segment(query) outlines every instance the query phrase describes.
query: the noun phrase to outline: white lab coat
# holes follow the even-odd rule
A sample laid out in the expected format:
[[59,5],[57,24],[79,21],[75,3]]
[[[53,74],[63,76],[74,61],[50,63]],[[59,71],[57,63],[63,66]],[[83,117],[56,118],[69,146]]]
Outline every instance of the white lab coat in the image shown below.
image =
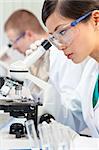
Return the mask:
[[[39,116],[43,115],[41,114],[45,112],[47,112],[46,111],[50,113],[52,112],[52,116],[53,115],[57,118],[56,116],[58,116],[58,112],[57,110],[59,106],[57,104],[57,99],[60,97],[61,104],[64,105],[68,103],[69,103],[70,98],[72,93],[79,83],[85,66],[87,62],[90,59],[86,59],[83,63],[77,64],[75,64],[64,55],[63,51],[60,51],[55,48],[56,47],[51,47],[50,50],[50,55],[49,61],[50,59],[49,77],[49,83],[51,83],[53,87],[50,87],[53,89],[51,94],[50,91],[51,93],[51,88],[50,90],[48,94],[49,94],[49,99],[48,97],[44,97],[44,94],[43,97],[40,99],[43,99],[43,105],[44,107],[39,108]],[[54,88],[53,90],[54,87],[58,92],[59,95],[57,97],[56,91],[53,92]],[[55,101],[54,99],[55,96]],[[56,107],[56,111],[55,109]],[[80,109],[81,111],[81,108]]]
[[[75,64],[64,55],[63,51],[60,51],[58,50],[54,47],[52,47],[50,51],[50,61],[49,78],[49,82],[51,82],[56,88],[60,94],[61,96],[61,100],[63,104],[67,104],[66,97],[68,101],[70,99],[71,95],[71,94],[78,85],[80,81],[84,68],[86,64],[89,59],[89,58],[84,61],[84,62],[79,64]],[[68,96],[69,98],[67,98]]]
[[[69,100],[69,104],[68,102],[67,105],[62,105],[60,101],[59,100],[57,105],[60,105],[60,107],[58,111],[58,114],[60,111],[60,114],[58,120],[59,121],[64,124],[67,125],[68,125],[74,129],[75,131],[79,132],[85,128],[86,127],[88,127],[89,128],[91,133],[93,137],[99,137],[99,114],[96,113],[99,112],[99,101],[97,105],[93,110],[92,99],[93,93],[95,85],[97,78],[96,74],[97,75],[99,71],[99,64],[95,61],[92,59],[90,59],[87,63],[87,64],[82,75],[82,77],[76,89],[73,93]],[[66,100],[67,102],[67,99]]]
[[[47,81],[53,84],[57,89],[61,96],[61,99],[62,103],[65,103],[66,100],[65,97],[68,96],[70,97],[71,93],[77,86],[81,78],[82,73],[87,60],[87,59],[82,63],[78,64],[74,64],[70,59],[69,61],[65,55],[64,55],[63,51],[59,51],[58,49],[53,46],[52,46],[49,51],[42,56],[40,60],[35,63],[36,64],[32,66],[32,74],[36,76],[45,81]],[[30,89],[33,96],[34,96],[37,94],[35,93],[39,93],[41,89],[39,87],[37,92],[37,87],[38,86],[33,85],[33,81],[29,86]]]

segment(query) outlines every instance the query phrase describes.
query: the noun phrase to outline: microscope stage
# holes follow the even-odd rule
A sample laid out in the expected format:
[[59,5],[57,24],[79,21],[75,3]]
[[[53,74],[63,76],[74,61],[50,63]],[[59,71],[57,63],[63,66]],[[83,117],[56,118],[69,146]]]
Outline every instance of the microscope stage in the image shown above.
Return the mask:
[[11,106],[18,105],[23,105],[21,106],[25,105],[29,105],[36,106],[37,104],[34,99],[21,98],[19,99],[6,98],[2,99],[4,98],[0,99],[0,106],[2,106],[2,105],[6,106],[13,105]]

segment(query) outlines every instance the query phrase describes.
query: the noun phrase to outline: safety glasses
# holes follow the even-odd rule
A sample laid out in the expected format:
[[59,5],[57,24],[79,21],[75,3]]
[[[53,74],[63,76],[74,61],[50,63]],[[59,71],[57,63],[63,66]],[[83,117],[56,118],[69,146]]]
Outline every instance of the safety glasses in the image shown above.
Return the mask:
[[49,39],[52,43],[54,45],[59,48],[62,46],[60,45],[64,45],[69,46],[78,35],[79,34],[79,30],[76,28],[74,28],[76,25],[85,19],[90,15],[91,15],[92,11],[90,12],[89,12],[86,14],[82,16],[76,20],[66,25],[66,23],[64,26],[64,24],[60,26],[57,30],[58,31],[56,31],[51,35],[49,35]]
[[14,43],[9,43],[8,45],[10,48],[15,44],[20,41],[20,39],[24,37],[25,36],[25,32],[21,32],[23,33],[20,33],[18,37],[12,42]]

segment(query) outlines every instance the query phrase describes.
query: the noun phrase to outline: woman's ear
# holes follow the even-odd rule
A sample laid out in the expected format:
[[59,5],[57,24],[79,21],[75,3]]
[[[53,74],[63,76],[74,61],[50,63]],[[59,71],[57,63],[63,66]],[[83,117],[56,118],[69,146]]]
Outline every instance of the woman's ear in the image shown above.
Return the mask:
[[92,18],[95,23],[95,26],[96,24],[99,28],[99,10],[94,10],[92,13]]

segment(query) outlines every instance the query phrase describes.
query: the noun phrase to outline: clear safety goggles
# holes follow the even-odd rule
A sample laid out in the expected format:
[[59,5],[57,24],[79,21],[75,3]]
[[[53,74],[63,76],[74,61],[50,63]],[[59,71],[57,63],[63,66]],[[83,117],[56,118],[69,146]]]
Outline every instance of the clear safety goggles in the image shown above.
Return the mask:
[[54,33],[49,35],[49,38],[50,42],[58,48],[61,48],[62,44],[64,47],[65,45],[68,46],[71,44],[72,44],[72,43],[74,40],[79,34],[79,29],[75,28],[74,27],[80,22],[90,15],[91,15],[92,11],[90,12],[89,12],[86,14],[82,16],[76,20],[66,25],[61,25]]
[[63,45],[69,46],[77,36],[79,32],[79,30],[77,29],[72,28],[70,25],[61,25],[56,32],[53,33],[53,35],[49,35],[49,39],[52,43],[54,45],[58,48],[59,48]]

